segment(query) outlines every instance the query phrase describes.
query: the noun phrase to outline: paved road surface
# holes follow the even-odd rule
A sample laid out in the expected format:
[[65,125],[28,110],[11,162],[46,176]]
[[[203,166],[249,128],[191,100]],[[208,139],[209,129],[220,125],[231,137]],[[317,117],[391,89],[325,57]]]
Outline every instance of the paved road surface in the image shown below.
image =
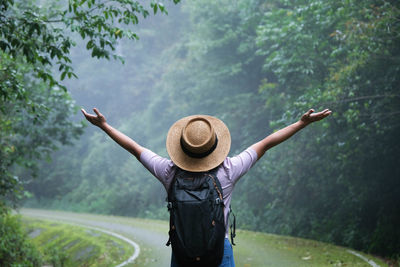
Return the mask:
[[[170,266],[170,247],[166,247],[165,244],[168,239],[168,223],[161,221],[149,221],[142,219],[123,217],[97,215],[30,209],[23,209],[20,211],[21,215],[42,219],[78,224],[100,228],[119,234],[133,240],[140,246],[140,254],[133,264],[127,266],[135,266],[166,267]],[[237,242],[241,245],[235,248],[235,259],[237,266],[272,266],[276,267],[289,266],[341,266],[343,260],[346,266],[369,267],[375,267],[380,266],[367,258],[356,252],[332,246],[333,245],[326,245],[327,251],[322,250],[315,252],[317,256],[323,256],[325,260],[318,263],[312,263],[311,258],[308,254],[300,255],[295,252],[301,252],[302,248],[294,246],[293,248],[280,245],[286,237],[281,237],[275,240],[279,246],[271,246],[272,242],[267,242],[263,239],[259,240],[257,238],[258,234],[254,232],[252,235],[238,235]],[[326,252],[332,252],[336,249],[341,251],[334,254]],[[314,243],[308,245],[311,252]],[[291,242],[306,242],[295,239]]]
[[122,217],[104,216],[100,215],[84,214],[41,210],[31,209],[21,209],[20,211],[21,215],[42,219],[59,221],[61,222],[78,224],[96,227],[108,230],[125,236],[133,240],[138,243],[141,249],[141,254],[134,265],[147,266],[156,266],[165,267],[170,266],[170,248],[165,246],[166,241],[168,240],[167,229],[167,225],[162,225],[156,229],[149,229],[143,228],[143,225],[133,225],[132,220],[128,220]]

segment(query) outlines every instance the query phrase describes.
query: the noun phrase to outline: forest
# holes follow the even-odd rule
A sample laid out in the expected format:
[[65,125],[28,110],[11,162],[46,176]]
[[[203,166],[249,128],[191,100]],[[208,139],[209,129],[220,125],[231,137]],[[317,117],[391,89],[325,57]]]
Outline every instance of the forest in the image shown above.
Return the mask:
[[271,133],[298,120],[308,109],[322,110],[329,107],[333,113],[328,118],[305,129],[286,142],[270,150],[238,183],[233,194],[232,207],[236,216],[237,228],[308,238],[345,246],[393,259],[400,257],[400,134],[400,2],[368,0],[310,1],[301,0],[169,1],[164,2],[123,0],[71,0],[67,1],[47,0],[0,0],[0,225],[10,224],[11,210],[22,206],[149,218],[167,220],[166,193],[162,185],[130,154],[122,149],[101,131],[85,122],[79,108],[97,108],[106,116],[109,123],[145,147],[166,158],[165,139],[170,126],[180,118],[194,114],[208,114],[222,119],[231,130],[232,144],[229,156],[234,156]]

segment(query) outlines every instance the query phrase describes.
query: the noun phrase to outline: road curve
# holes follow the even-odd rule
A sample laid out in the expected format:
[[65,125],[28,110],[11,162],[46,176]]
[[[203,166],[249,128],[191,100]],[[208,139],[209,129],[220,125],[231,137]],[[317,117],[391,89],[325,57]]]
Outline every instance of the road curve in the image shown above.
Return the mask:
[[115,237],[124,241],[131,245],[135,249],[134,252],[131,257],[126,260],[120,264],[115,267],[122,267],[130,263],[134,262],[135,259],[139,256],[140,252],[140,246],[132,240],[113,232],[109,231],[96,227],[89,226],[75,223],[67,223],[76,226],[82,227],[102,232],[108,235]]
[[[126,238],[135,240],[136,247],[135,248],[135,254],[130,257],[124,264],[118,266],[123,266],[135,260],[135,264],[138,260],[141,266],[170,266],[170,248],[165,246],[168,236],[166,232],[154,231],[123,222],[121,224],[121,217],[113,217],[98,215],[81,214],[65,212],[30,209],[21,209],[19,212],[21,215],[40,219],[52,220],[66,223],[77,224],[84,227],[95,228],[106,233],[118,235],[120,239]],[[142,247],[144,252],[139,257],[140,247]]]
[[[305,240],[288,237],[270,235],[261,233],[243,231],[242,235],[238,236],[237,240],[240,245],[235,251],[236,256],[235,260],[238,266],[299,266],[303,267],[310,266],[329,266],[337,262],[342,263],[343,261],[350,266],[373,266],[371,267],[388,266],[382,262],[378,263],[354,251],[327,244],[317,243],[311,240]],[[136,241],[140,246],[140,256],[135,258],[134,266],[165,267],[170,266],[170,247],[166,247],[165,244],[168,239],[168,223],[164,222],[133,218],[74,213],[70,212],[53,211],[30,209],[22,209],[20,212],[22,215],[42,219],[60,221],[66,223],[72,223],[90,227],[94,227],[120,234],[120,235]],[[317,264],[313,263],[309,250],[320,258]],[[353,255],[350,257],[345,255]]]

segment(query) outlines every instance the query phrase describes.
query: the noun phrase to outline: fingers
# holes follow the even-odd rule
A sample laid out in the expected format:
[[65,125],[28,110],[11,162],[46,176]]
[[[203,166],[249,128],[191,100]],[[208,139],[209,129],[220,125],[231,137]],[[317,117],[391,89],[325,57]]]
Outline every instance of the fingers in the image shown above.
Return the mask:
[[91,115],[86,112],[85,109],[82,108],[81,111],[87,120],[89,120],[91,116]]
[[312,112],[313,114],[314,110],[315,109],[311,109],[307,111],[305,115],[308,116],[310,116]]
[[327,109],[326,109],[322,111],[322,113],[325,117],[330,115],[332,112],[331,110]]
[[[85,117],[97,117],[93,115],[86,112],[86,110],[82,108],[81,111]],[[99,109],[95,108],[93,110],[96,114],[98,116],[104,116],[97,110]]]
[[82,108],[81,111],[85,117],[88,115],[86,111]]
[[332,112],[328,109],[324,109],[324,110],[317,113],[314,114],[329,114]]
[[[90,114],[86,112],[86,110],[82,108],[81,111],[85,117],[85,118],[91,122],[94,122],[92,121],[98,117],[95,115]],[[99,117],[101,115],[96,108],[95,110],[94,108],[94,110]]]
[[103,115],[97,110],[99,109],[95,108],[93,110],[97,115],[97,116],[101,117]]
[[310,122],[313,122],[321,120],[325,118],[331,114],[333,112],[328,109],[325,109],[319,112],[313,113],[314,111],[314,109],[311,109],[305,113],[304,116],[310,120]]
[[314,115],[316,120],[320,120],[325,118],[331,114],[333,112],[328,109],[324,109],[323,111],[313,114]]
[[328,115],[332,112],[328,109],[324,109],[323,111],[319,112],[320,113],[324,115],[328,114]]

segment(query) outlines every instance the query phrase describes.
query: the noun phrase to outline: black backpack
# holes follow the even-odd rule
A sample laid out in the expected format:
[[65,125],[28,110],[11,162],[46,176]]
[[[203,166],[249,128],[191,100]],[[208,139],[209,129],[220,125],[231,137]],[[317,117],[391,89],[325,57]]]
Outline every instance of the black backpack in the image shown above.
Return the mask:
[[221,185],[216,175],[216,170],[200,173],[195,173],[182,170],[178,168],[168,193],[168,209],[170,213],[170,223],[169,238],[167,245],[172,244],[172,249],[175,257],[180,266],[206,266],[208,267],[217,266],[221,263],[224,251],[225,226],[224,219],[224,205]]

